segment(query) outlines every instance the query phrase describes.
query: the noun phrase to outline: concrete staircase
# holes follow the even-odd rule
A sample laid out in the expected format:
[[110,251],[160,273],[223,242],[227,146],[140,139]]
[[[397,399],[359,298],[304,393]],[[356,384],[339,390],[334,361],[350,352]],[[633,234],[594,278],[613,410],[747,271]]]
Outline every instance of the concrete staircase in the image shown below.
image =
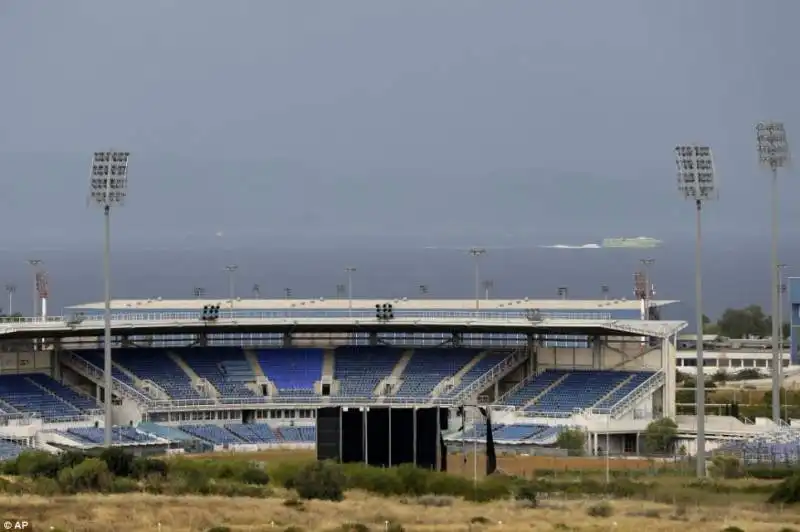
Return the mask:
[[570,373],[566,373],[560,377],[554,382],[539,394],[523,405],[522,408],[523,410],[530,406],[534,404],[539,400],[545,395],[554,389],[562,384],[570,375]]
[[453,375],[445,378],[438,383],[431,392],[431,397],[438,397],[446,391],[452,389],[460,383],[464,375],[471,369],[481,360],[486,357],[488,352],[484,351],[479,353]]
[[259,362],[256,354],[252,350],[246,349],[242,352],[244,352],[245,357],[249,364],[257,380],[262,379],[267,379]]
[[398,361],[393,370],[389,378],[399,379],[401,378],[414,353],[413,349],[404,351],[401,357]]
[[196,382],[201,379],[188,364],[179,356],[171,351],[167,351],[167,355],[190,377],[191,382]]
[[332,380],[333,378],[335,367],[335,355],[333,349],[325,349],[324,352],[322,371],[321,376],[324,381],[326,376]]
[[193,386],[200,394],[212,399],[217,399],[221,395],[211,382],[204,378],[199,377],[195,371],[178,355],[170,351],[167,351],[167,355],[189,376]]

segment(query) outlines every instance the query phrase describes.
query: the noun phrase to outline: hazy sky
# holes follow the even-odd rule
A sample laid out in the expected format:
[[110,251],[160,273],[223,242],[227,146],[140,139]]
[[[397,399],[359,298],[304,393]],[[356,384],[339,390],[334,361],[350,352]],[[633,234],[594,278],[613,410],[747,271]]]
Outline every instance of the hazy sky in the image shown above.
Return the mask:
[[[424,238],[425,243],[473,238],[549,243],[554,239],[632,235],[692,235],[692,208],[676,194],[672,149],[676,143],[700,141],[714,147],[723,201],[707,210],[708,234],[763,233],[768,229],[766,177],[758,174],[752,128],[759,119],[783,119],[790,134],[800,139],[800,76],[798,66],[800,3],[788,0],[428,1],[69,1],[2,0],[0,7],[0,208],[5,246],[46,246],[100,242],[100,214],[84,207],[89,159],[93,150],[112,146],[133,152],[129,203],[115,220],[115,244],[177,242],[222,231],[227,239],[254,238],[264,246],[288,239],[396,235]],[[785,197],[783,218],[787,232],[800,220]],[[797,196],[798,185],[785,178],[784,196]]]

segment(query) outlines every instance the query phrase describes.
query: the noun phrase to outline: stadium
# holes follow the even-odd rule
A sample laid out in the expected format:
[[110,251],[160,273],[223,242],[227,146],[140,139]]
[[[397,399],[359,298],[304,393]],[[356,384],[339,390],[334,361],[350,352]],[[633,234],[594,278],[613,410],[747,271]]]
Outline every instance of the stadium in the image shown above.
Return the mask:
[[[641,455],[641,437],[649,422],[666,416],[677,420],[681,445],[694,452],[695,416],[676,416],[675,393],[677,339],[686,322],[652,319],[674,301],[649,301],[645,313],[640,300],[521,300],[299,300],[116,300],[112,302],[112,396],[114,445],[131,448],[134,452],[251,451],[273,449],[313,449],[317,443],[316,418],[319,407],[337,407],[415,409],[434,406],[446,411],[451,421],[441,435],[450,446],[483,442],[487,425],[478,415],[467,419],[462,429],[454,418],[462,405],[489,405],[493,415],[492,439],[503,452],[533,454],[551,452],[561,431],[572,427],[584,431],[588,455]],[[36,317],[0,324],[0,434],[3,458],[13,457],[28,447],[55,452],[65,449],[88,449],[103,445],[103,303],[92,303],[67,308],[64,316]],[[774,428],[767,419],[748,424],[729,416],[707,416],[708,448],[760,438]],[[786,435],[765,440],[786,441]]]

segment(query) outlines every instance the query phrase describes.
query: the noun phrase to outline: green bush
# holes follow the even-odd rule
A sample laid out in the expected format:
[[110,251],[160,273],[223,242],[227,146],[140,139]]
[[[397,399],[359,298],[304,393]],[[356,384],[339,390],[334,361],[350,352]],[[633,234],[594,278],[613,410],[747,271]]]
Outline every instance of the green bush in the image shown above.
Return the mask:
[[130,452],[118,447],[110,447],[102,450],[98,456],[107,466],[108,470],[112,475],[120,477],[129,477],[133,475],[133,469],[134,457]]
[[58,482],[52,478],[44,477],[40,477],[32,480],[32,481],[27,487],[30,493],[36,495],[44,497],[51,497],[58,494],[62,491]]
[[779,504],[794,504],[800,502],[800,475],[794,475],[782,481],[775,489],[768,499],[768,503]]
[[110,490],[113,493],[126,493],[139,492],[140,488],[138,482],[134,479],[129,478],[125,477],[113,477]]
[[292,483],[299,496],[304,499],[315,499],[335,501],[341,501],[344,497],[344,489],[346,485],[346,480],[340,467],[333,463],[317,461],[307,464],[299,470]]
[[87,457],[85,453],[78,451],[71,451],[66,451],[58,455],[58,466],[60,470],[76,466],[83,462]]
[[24,451],[19,455],[15,461],[15,466],[13,467],[18,475],[34,478],[38,477],[57,478],[59,474],[59,460],[57,456],[46,452],[38,451]]
[[269,484],[271,479],[267,471],[254,464],[248,464],[248,466],[241,471],[239,475],[238,480],[246,484],[263,486]]
[[89,492],[108,492],[111,487],[113,478],[105,461],[97,458],[88,458],[79,464],[73,467],[61,470],[58,475],[58,482],[62,490],[68,493]]
[[138,479],[145,479],[151,475],[157,475],[162,477],[166,477],[168,469],[167,463],[163,460],[144,457],[138,457],[134,459],[132,466],[132,476]]
[[740,462],[736,457],[730,456],[718,455],[713,458],[710,470],[711,475],[715,478],[727,479],[740,478],[744,473]]

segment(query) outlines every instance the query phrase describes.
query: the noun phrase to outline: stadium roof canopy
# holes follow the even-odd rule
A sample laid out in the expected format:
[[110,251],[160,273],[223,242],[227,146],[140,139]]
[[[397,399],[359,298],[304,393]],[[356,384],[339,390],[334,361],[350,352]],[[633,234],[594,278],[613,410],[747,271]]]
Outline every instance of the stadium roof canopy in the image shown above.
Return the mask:
[[[647,336],[664,338],[677,333],[687,326],[686,322],[674,321],[606,320],[576,319],[545,319],[534,321],[522,318],[441,317],[398,317],[388,321],[380,321],[374,318],[339,317],[331,318],[221,318],[212,322],[196,319],[176,319],[155,316],[148,319],[112,319],[112,335],[135,336],[168,334],[263,333],[290,334],[295,333],[361,333],[365,332],[396,333],[531,334],[607,336]],[[59,338],[99,336],[103,334],[103,320],[98,316],[87,316],[81,321],[68,322],[61,319],[0,323],[0,339],[45,338]]]
[[[116,310],[138,310],[147,311],[170,310],[199,310],[205,305],[222,305],[224,309],[255,310],[345,310],[350,308],[351,302],[346,298],[328,299],[324,298],[312,299],[235,299],[231,305],[230,299],[201,299],[175,300],[156,298],[144,299],[112,300],[111,307]],[[480,300],[480,310],[522,310],[528,309],[585,311],[637,310],[641,309],[641,301],[637,299],[580,300],[572,299],[535,299],[525,297],[516,299],[500,299]],[[386,299],[352,299],[352,309],[373,309],[376,304],[390,303],[398,310],[474,310],[476,299],[423,299],[390,298]],[[104,302],[98,302],[66,307],[69,311],[84,310],[103,310]],[[671,300],[650,301],[652,305],[661,306],[677,303]]]

